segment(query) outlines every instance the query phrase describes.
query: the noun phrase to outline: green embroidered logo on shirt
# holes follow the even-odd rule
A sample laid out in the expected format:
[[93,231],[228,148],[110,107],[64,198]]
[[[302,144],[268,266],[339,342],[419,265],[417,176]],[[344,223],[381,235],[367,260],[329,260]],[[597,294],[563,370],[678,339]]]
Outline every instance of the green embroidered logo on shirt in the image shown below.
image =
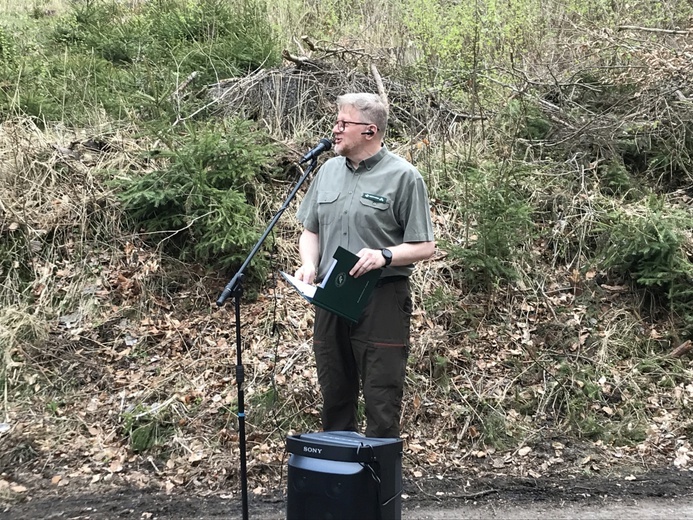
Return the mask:
[[387,203],[387,198],[378,195],[367,193],[362,193],[362,198],[375,202],[384,204]]

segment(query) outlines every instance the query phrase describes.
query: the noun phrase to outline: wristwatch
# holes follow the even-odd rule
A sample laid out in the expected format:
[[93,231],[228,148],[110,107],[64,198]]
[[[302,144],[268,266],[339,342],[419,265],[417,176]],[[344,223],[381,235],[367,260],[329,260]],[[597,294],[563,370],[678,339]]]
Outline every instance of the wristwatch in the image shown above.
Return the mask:
[[393,257],[392,253],[389,249],[385,248],[383,248],[382,250],[381,248],[381,253],[383,256],[385,260],[385,267],[389,266],[391,264]]

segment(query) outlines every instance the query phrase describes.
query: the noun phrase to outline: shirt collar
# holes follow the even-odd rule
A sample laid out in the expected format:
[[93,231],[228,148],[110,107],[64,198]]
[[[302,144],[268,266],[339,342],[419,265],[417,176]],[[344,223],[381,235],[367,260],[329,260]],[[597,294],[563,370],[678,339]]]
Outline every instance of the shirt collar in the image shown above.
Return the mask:
[[361,170],[364,168],[369,171],[379,163],[387,153],[387,149],[385,145],[383,145],[376,154],[364,160],[359,163],[359,167],[355,170],[349,161],[348,161],[345,156],[344,160],[347,167],[353,172]]

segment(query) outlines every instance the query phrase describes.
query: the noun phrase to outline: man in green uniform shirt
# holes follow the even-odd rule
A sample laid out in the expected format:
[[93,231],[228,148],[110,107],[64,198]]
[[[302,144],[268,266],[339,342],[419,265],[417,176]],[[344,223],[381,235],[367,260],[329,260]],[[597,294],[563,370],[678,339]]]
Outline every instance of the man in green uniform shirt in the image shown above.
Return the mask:
[[380,280],[358,323],[354,324],[326,310],[316,308],[313,343],[320,387],[323,397],[322,423],[324,431],[357,431],[357,409],[359,390],[363,390],[367,424],[365,434],[370,437],[398,437],[406,365],[409,348],[410,319],[412,310],[409,281],[415,262],[431,257],[435,249],[427,190],[422,176],[409,162],[391,152],[382,144],[388,121],[388,108],[378,95],[356,93],[340,96],[337,100],[338,117],[333,129],[336,156],[322,166],[300,206],[297,216],[305,228],[299,240],[299,251],[302,264],[296,272],[295,277],[308,283],[323,279],[338,245],[355,253],[360,257],[350,274],[356,277],[374,269],[383,269]]

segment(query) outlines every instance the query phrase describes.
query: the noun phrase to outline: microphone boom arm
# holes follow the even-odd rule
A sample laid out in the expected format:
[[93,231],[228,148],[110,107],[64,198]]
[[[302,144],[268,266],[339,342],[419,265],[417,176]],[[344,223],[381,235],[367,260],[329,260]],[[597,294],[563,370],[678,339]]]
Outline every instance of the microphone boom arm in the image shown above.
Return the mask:
[[291,202],[302,185],[317,165],[317,153],[311,163],[297,182],[285,201],[274,216],[258,241],[253,248],[235,275],[226,286],[216,302],[217,306],[222,306],[227,298],[233,293],[236,287],[240,282],[244,272],[263,244],[269,234]]

